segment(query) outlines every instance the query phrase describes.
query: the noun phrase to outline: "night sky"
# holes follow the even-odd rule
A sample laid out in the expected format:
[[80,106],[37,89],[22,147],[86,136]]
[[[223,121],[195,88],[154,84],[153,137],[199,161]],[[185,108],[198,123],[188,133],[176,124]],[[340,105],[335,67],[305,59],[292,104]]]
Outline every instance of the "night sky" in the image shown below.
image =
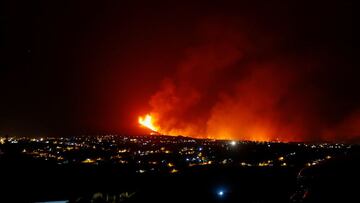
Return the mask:
[[207,137],[233,139],[298,141],[355,141],[360,139],[360,100],[359,69],[355,69],[352,50],[353,16],[353,3],[349,1],[277,1],[265,3],[233,1],[108,1],[89,2],[58,1],[6,1],[1,9],[0,135],[59,136],[100,133],[144,133],[137,122],[138,115],[152,114],[163,131],[172,134],[182,134],[197,137]]

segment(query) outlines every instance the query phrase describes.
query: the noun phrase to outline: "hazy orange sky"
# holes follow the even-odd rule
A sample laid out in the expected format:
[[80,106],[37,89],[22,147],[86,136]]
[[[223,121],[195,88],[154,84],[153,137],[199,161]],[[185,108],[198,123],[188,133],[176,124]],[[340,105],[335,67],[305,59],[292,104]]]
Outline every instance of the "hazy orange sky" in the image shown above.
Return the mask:
[[36,2],[20,4],[11,1],[6,6],[2,53],[5,57],[4,65],[0,72],[0,90],[2,94],[0,104],[0,134],[11,134],[74,135],[86,133],[144,133],[144,129],[139,128],[138,117],[151,113],[156,117],[157,123],[164,131],[173,134],[182,134],[198,137],[261,140],[304,141],[318,141],[322,140],[341,141],[358,140],[360,133],[360,99],[357,81],[359,70],[355,70],[352,49],[353,16],[351,3],[340,1],[278,1],[269,3],[228,1],[203,1],[174,3],[162,1],[150,3],[139,1],[92,3]]

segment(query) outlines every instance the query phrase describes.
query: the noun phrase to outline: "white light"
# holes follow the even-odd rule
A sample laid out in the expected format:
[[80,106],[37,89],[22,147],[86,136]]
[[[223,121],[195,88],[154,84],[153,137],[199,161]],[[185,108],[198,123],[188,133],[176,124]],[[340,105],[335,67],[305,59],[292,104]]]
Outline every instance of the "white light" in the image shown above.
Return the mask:
[[229,143],[233,146],[235,146],[237,144],[236,141],[232,141]]
[[218,193],[219,196],[223,196],[224,195],[224,191],[220,190]]

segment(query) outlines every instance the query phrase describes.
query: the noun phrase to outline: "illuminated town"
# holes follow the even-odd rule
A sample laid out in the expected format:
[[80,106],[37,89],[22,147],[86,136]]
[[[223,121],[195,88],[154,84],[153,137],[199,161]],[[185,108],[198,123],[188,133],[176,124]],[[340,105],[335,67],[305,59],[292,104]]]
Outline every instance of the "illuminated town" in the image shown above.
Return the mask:
[[[359,150],[358,145],[339,143],[296,143],[262,142],[227,140],[197,139],[179,136],[141,135],[137,136],[117,135],[92,135],[90,136],[62,137],[40,137],[36,138],[20,137],[0,137],[0,162],[4,163],[19,162],[28,163],[27,170],[32,167],[42,172],[35,171],[31,172],[35,179],[43,180],[49,172],[46,168],[60,172],[59,177],[66,180],[78,173],[84,173],[85,182],[90,180],[92,186],[85,186],[81,183],[74,182],[82,187],[99,188],[98,182],[104,181],[102,176],[103,170],[107,171],[115,181],[120,173],[121,181],[131,181],[124,185],[131,185],[132,180],[140,178],[137,184],[144,185],[153,183],[146,183],[147,178],[161,181],[161,176],[167,181],[184,181],[195,175],[204,178],[209,171],[216,171],[221,174],[230,171],[228,176],[237,178],[239,171],[250,176],[243,180],[252,181],[269,173],[278,181],[291,181],[293,186],[288,188],[288,196],[284,195],[284,191],[278,191],[284,198],[293,202],[302,201],[308,188],[300,181],[305,172],[297,173],[301,171],[313,170],[317,165],[321,166],[329,162],[351,156]],[[122,197],[107,193],[86,194],[87,201],[97,195],[107,195],[107,198],[117,198],[117,202],[122,202],[126,199],[137,201],[141,201],[144,195],[138,185],[134,188],[129,187],[115,192]],[[235,183],[227,183],[225,189],[222,182],[215,181],[211,187],[217,197],[208,200],[215,201],[236,200],[236,195],[229,192],[228,188]],[[80,202],[75,200],[80,194],[66,195],[62,198],[70,199],[70,202]],[[256,198],[242,194],[241,199],[245,202],[250,202]],[[273,179],[265,176],[259,181],[266,185]],[[32,200],[37,201],[42,200],[35,195]],[[154,201],[166,201],[155,196]],[[264,196],[260,195],[258,198],[269,199],[268,195]],[[290,176],[292,173],[292,178],[284,179],[280,176]],[[12,171],[2,172],[12,174],[17,172]],[[39,197],[45,196],[40,192]],[[87,192],[94,190],[88,188]],[[90,175],[96,172],[96,176]],[[182,178],[186,173],[186,179]],[[46,196],[52,193],[48,191]],[[238,188],[233,186],[233,190]]]
[[[1,137],[1,144],[9,143],[21,149],[21,153],[32,158],[56,163],[60,165],[75,164],[85,164],[94,165],[111,164],[134,168],[136,173],[153,173],[162,172],[177,173],[190,167],[201,166],[206,167],[212,165],[238,165],[242,167],[299,167],[315,165],[333,157],[344,155],[351,147],[351,145],[322,143],[322,144],[293,143],[287,144],[275,142],[260,142],[196,139],[184,137],[164,136],[133,136],[106,135],[102,136],[87,136],[50,138],[17,138],[13,137],[7,138]],[[244,155],[243,151],[251,152]]]

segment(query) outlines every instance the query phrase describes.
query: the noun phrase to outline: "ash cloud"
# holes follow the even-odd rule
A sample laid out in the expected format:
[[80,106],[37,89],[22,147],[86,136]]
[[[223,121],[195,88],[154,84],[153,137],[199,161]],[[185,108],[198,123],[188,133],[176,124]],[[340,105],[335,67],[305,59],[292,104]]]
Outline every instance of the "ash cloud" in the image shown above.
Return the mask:
[[150,105],[159,125],[164,133],[175,135],[183,134],[191,136],[224,139],[300,141],[334,141],[354,139],[359,138],[360,132],[358,97],[351,91],[347,93],[343,90],[353,89],[353,79],[350,62],[340,57],[336,56],[337,52],[315,47],[303,47],[299,44],[288,44],[294,39],[286,37],[286,33],[279,36],[277,32],[260,30],[249,30],[247,25],[222,19],[222,20],[209,20],[201,24],[198,34],[200,40],[186,51],[186,56],[178,66],[174,74],[164,79],[162,86],[151,98]]

